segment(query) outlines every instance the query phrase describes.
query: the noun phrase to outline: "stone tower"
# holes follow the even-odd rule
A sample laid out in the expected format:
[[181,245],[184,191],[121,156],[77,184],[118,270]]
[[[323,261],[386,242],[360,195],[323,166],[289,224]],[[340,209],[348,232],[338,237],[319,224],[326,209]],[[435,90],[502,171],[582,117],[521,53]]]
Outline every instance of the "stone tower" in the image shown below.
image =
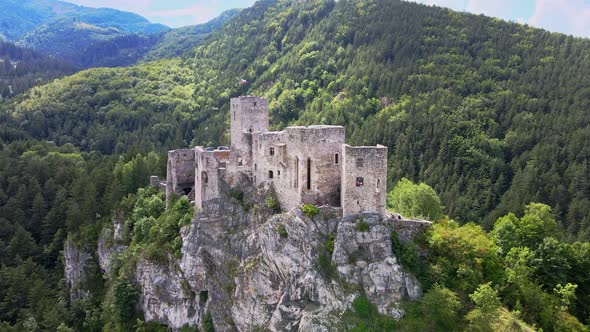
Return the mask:
[[249,96],[241,96],[236,98],[232,98],[230,102],[231,130],[231,150],[233,155],[231,161],[233,166],[242,167],[251,167],[252,161],[252,133],[263,133],[268,131],[269,123],[269,119],[268,100],[259,97]]
[[368,147],[355,147],[345,144],[342,147],[343,161],[341,183],[341,204],[344,216],[360,213],[373,212],[382,214],[386,213],[385,199],[386,187],[387,161],[388,151],[387,147],[380,145]]

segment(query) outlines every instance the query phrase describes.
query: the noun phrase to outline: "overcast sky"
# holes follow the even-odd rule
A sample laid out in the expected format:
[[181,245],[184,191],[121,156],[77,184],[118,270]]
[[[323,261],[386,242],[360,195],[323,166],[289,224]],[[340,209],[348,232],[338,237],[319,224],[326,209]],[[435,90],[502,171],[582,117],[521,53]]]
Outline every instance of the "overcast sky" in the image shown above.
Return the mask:
[[[590,0],[416,0],[416,2],[450,8],[455,10],[488,15],[543,28],[548,30],[586,37],[590,37]],[[218,15],[223,11],[232,8],[244,8],[252,5],[255,0],[65,0],[78,4],[93,7],[109,7],[138,13],[153,22],[162,23],[172,27],[178,27],[206,22]]]

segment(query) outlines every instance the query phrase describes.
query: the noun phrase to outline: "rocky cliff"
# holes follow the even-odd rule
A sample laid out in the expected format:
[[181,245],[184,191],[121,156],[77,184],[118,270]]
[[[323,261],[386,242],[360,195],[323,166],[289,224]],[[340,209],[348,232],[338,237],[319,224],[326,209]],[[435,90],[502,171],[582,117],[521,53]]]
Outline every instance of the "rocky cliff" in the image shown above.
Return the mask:
[[[218,331],[247,331],[260,330],[283,331],[326,331],[339,329],[341,315],[350,308],[354,299],[363,293],[382,313],[398,319],[404,314],[399,305],[402,298],[418,298],[422,292],[414,276],[404,270],[392,252],[391,237],[396,225],[392,220],[376,214],[356,215],[342,218],[340,208],[321,208],[319,214],[310,217],[298,209],[274,214],[264,201],[265,193],[256,193],[257,197],[246,203],[228,197],[209,202],[195,217],[191,224],[181,229],[182,245],[180,259],[169,254],[166,262],[138,258],[134,266],[133,280],[139,288],[137,306],[143,313],[145,320],[161,322],[176,330],[184,325],[200,326],[209,313]],[[108,277],[113,258],[127,249],[114,236],[117,232],[105,231],[99,241],[98,256],[102,270]],[[86,256],[66,254],[66,269],[79,270]]]

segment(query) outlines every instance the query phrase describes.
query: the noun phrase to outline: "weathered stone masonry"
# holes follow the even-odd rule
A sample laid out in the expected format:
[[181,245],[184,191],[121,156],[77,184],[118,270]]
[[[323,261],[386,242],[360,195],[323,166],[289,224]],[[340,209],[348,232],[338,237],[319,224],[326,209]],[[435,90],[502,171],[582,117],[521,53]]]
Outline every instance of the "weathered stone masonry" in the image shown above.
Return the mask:
[[380,145],[373,147],[353,147],[345,144],[345,131],[343,126],[327,126],[289,127],[281,131],[268,132],[269,124],[268,100],[258,97],[244,96],[231,99],[230,111],[231,123],[231,145],[229,149],[224,147],[214,148],[199,147],[170,151],[168,163],[166,193],[168,205],[174,195],[188,195],[200,209],[205,201],[220,197],[219,184],[222,179],[231,186],[235,186],[240,175],[244,174],[250,178],[255,185],[273,186],[282,208],[290,209],[306,203],[342,207],[344,216],[359,213],[374,212],[385,214],[386,173],[387,169],[387,148]]

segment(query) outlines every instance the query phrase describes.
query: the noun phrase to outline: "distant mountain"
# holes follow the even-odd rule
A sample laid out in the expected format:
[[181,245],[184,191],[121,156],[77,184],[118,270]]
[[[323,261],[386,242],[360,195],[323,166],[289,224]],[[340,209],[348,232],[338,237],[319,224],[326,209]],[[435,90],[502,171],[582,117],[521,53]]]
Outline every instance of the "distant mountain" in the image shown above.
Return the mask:
[[75,64],[83,68],[98,67],[118,67],[131,65],[140,61],[174,57],[197,46],[212,32],[220,28],[229,20],[239,13],[239,10],[229,10],[208,23],[172,30],[162,25],[150,23],[147,19],[135,14],[106,8],[89,8],[54,0],[28,0],[21,2],[14,0],[3,0],[0,4],[0,11],[4,13],[0,19],[0,37],[15,42],[18,46],[37,50],[46,54]]
[[106,8],[91,8],[54,0],[1,0],[0,5],[0,33],[4,39],[11,41],[17,41],[45,25],[54,26],[65,18],[75,18],[90,25],[106,29],[115,29],[122,33],[154,33],[170,30],[166,26],[159,24],[153,24],[143,17],[133,13]]
[[0,101],[13,97],[27,90],[32,87],[60,77],[74,73],[78,69],[72,64],[65,61],[44,55],[32,50],[19,47],[11,43],[0,41]]
[[178,56],[182,54],[186,51],[192,49],[197,46],[211,33],[221,28],[230,20],[240,13],[241,9],[231,9],[224,12],[220,15],[207,23],[174,29],[164,33],[155,46],[145,56],[145,60],[153,60]]

